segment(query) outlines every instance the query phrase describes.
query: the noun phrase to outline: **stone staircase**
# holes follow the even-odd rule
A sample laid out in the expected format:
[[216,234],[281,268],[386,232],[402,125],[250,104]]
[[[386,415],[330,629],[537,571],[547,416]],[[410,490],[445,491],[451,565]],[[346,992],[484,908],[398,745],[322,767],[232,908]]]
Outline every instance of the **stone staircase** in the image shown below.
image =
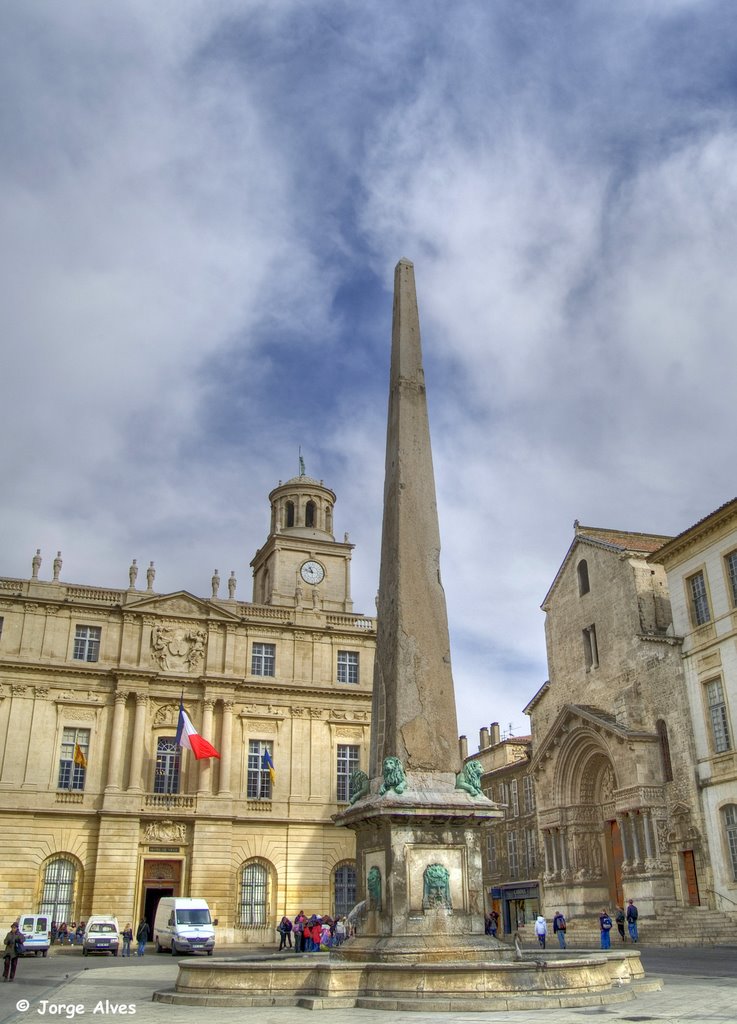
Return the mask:
[[[638,922],[639,939],[637,945],[641,947],[654,946],[688,946],[737,945],[737,908],[733,911],[719,911],[703,906],[672,906],[661,908],[657,918],[641,918]],[[567,942],[570,947],[576,949],[598,949],[600,945],[600,933],[597,920],[591,921],[573,918],[568,920]],[[611,950],[621,949],[625,945],[631,945],[628,932],[625,925],[625,944],[621,939],[615,923],[611,933]],[[537,946],[533,925],[519,929],[524,948]],[[557,948],[557,939],[554,935],[549,921],[548,947],[552,949]]]
[[737,944],[737,911],[719,911],[703,906],[672,906],[663,908],[659,914],[655,926],[660,934],[658,944],[672,946],[682,946],[697,945],[701,946]]

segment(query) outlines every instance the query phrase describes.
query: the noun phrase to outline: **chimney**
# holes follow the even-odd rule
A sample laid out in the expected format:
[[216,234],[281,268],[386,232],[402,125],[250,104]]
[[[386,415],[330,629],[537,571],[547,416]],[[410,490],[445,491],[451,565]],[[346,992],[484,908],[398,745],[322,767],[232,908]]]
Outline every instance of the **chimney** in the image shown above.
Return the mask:
[[459,750],[462,763],[467,758],[468,754],[468,745],[467,738],[464,734],[459,737]]
[[489,747],[489,730],[485,727],[481,727],[479,735],[479,749],[482,750]]
[[490,727],[491,733],[491,745],[494,746],[500,743],[500,730],[498,722],[493,722]]

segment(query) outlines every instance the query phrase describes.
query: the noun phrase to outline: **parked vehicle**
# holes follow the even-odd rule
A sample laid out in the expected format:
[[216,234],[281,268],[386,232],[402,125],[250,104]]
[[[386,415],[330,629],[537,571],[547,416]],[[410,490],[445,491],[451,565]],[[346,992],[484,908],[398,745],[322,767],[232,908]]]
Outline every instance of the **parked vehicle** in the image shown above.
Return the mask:
[[154,940],[157,953],[168,950],[174,954],[201,950],[212,956],[215,944],[214,926],[218,922],[212,920],[206,900],[192,897],[161,897],[156,912],[154,926]]
[[23,913],[18,916],[19,930],[24,934],[24,953],[37,955],[41,953],[46,958],[50,945],[50,917],[45,914]]
[[120,941],[119,928],[117,919],[110,915],[93,915],[87,921],[82,943],[82,951],[85,956],[92,952],[111,952],[114,956],[118,955]]

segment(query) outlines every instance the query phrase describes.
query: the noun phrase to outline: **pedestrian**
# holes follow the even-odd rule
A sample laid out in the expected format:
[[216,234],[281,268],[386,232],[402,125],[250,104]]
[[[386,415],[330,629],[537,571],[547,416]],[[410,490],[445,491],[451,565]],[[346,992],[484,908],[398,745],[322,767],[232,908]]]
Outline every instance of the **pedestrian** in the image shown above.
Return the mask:
[[85,928],[85,924],[82,920],[77,926],[75,931],[74,940],[75,944],[81,945],[83,941],[84,934]]
[[535,927],[535,933],[541,948],[545,949],[547,930],[547,925],[544,916],[540,915],[536,918]]
[[300,910],[293,923],[294,943],[294,948],[296,953],[305,951],[303,930],[307,919],[303,910]]
[[625,941],[625,914],[623,908],[617,905],[616,910],[615,919],[622,943]]
[[3,981],[9,982],[14,980],[16,972],[18,958],[23,949],[23,945],[24,937],[18,926],[18,922],[13,922],[4,940],[4,958]]
[[607,909],[603,908],[599,918],[601,938],[601,948],[602,950],[611,948],[610,933],[612,922]]
[[123,930],[122,935],[122,957],[130,957],[131,944],[133,937],[132,925],[128,923]]
[[280,940],[279,951],[287,947],[287,944],[291,949],[292,945],[291,935],[293,927],[292,923],[287,916],[283,916],[277,928],[280,935]]
[[626,914],[626,919],[630,938],[633,943],[638,942],[638,928],[637,924],[638,916],[638,910],[632,899],[629,899]]
[[335,943],[338,947],[345,941],[347,933],[346,925],[344,917],[339,917],[335,924],[334,937]]
[[145,918],[141,920],[136,933],[136,938],[138,943],[137,956],[141,957],[144,956],[146,943],[148,942],[150,931],[148,923]]
[[565,936],[567,927],[565,917],[559,909],[554,916],[553,921],[553,931],[557,936],[560,948],[562,949],[566,949],[566,940]]

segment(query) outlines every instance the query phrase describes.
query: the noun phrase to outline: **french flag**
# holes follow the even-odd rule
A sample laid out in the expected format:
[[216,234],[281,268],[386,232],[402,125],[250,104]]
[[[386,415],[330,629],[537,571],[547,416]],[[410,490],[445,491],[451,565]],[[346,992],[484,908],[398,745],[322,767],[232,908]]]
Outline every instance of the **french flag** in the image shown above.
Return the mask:
[[176,737],[176,742],[180,747],[190,749],[196,760],[215,757],[219,759],[220,755],[210,743],[198,734],[183,707],[183,700],[180,700],[179,716]]

